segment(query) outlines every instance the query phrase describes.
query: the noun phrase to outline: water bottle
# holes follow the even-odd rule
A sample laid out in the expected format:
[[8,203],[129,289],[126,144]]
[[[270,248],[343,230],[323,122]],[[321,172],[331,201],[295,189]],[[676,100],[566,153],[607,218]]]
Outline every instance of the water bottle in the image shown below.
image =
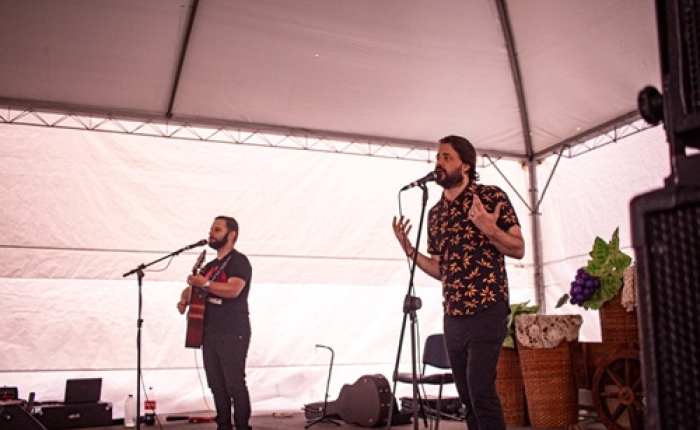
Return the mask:
[[124,410],[124,427],[136,427],[136,403],[134,397],[130,393],[125,401]]
[[152,387],[149,387],[148,394],[146,399],[144,403],[144,421],[146,425],[151,426],[155,425],[155,416],[156,402],[154,394]]

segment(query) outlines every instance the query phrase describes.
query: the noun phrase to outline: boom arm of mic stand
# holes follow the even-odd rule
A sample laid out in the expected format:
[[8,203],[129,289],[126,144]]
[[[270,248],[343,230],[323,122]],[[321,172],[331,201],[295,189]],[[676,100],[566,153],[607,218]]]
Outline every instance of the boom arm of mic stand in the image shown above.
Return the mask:
[[[178,255],[184,251],[188,249],[188,247],[184,247],[180,249],[146,264],[142,264],[135,268],[123,274],[123,278],[132,275],[132,274],[144,271],[142,270],[153,265],[168,258],[174,257],[174,256]],[[139,276],[143,277],[142,272]]]

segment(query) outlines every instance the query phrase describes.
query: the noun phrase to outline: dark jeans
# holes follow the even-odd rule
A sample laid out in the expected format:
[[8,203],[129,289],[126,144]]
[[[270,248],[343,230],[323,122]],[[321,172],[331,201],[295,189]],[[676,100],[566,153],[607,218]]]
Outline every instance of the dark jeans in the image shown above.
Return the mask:
[[445,338],[455,382],[460,398],[466,409],[466,421],[469,430],[506,430],[502,407],[495,388],[496,367],[507,328],[508,305],[504,302],[500,302],[491,308],[470,316],[444,316]]
[[219,430],[232,430],[231,409],[233,404],[233,421],[237,430],[248,430],[251,413],[250,397],[246,383],[245,365],[250,341],[250,335],[245,336],[233,335],[205,335],[203,341],[203,360],[208,383],[213,395],[216,409],[216,421]]

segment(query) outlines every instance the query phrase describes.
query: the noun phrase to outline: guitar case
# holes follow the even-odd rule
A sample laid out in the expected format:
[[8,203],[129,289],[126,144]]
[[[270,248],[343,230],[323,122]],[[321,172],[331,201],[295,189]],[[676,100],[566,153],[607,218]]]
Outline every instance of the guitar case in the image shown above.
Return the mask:
[[[337,400],[327,402],[325,417],[333,419],[341,419],[347,423],[365,427],[377,427],[386,424],[391,406],[395,408],[394,417],[401,419],[397,411],[396,402],[392,395],[389,383],[383,375],[363,375],[353,384],[343,386]],[[309,421],[320,418],[323,414],[324,402],[315,402],[304,406],[305,418]]]

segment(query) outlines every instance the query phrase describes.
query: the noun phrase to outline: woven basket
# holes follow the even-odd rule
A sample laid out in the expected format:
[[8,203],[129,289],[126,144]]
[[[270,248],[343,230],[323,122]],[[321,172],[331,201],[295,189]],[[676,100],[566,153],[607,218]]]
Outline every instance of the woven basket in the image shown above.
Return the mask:
[[507,425],[521,427],[525,425],[525,392],[522,372],[517,348],[502,348],[497,367],[496,388],[502,407]]
[[600,325],[601,329],[602,342],[623,343],[635,343],[639,343],[638,332],[637,313],[635,309],[633,312],[627,312],[621,303],[621,294],[618,294],[612,299],[605,303],[599,310]]
[[573,376],[569,341],[563,341],[557,347],[550,349],[534,349],[518,344],[518,350],[523,377],[529,417],[532,427],[543,428],[561,428],[578,423],[578,400]]

